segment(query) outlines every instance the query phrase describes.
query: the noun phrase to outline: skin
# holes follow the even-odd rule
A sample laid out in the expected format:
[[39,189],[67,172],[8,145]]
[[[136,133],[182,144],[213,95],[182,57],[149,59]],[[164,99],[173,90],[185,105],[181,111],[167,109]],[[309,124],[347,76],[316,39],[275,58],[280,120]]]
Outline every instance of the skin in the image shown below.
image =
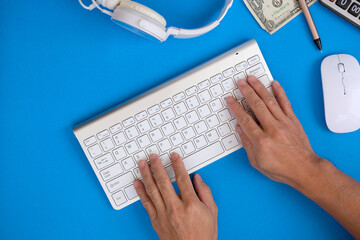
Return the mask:
[[[271,95],[257,78],[250,76],[247,81],[241,79],[238,83],[238,88],[244,96],[259,122],[259,124],[248,114],[237,100],[232,97],[227,98],[227,105],[237,120],[238,124],[236,128],[248,157],[250,163],[253,167],[272,180],[290,185],[315,202],[330,214],[352,234],[356,239],[360,239],[360,183],[340,171],[327,160],[319,157],[313,150],[307,137],[299,121],[296,117],[282,87],[276,81],[271,85],[275,96]],[[144,207],[148,213],[153,226],[160,239],[217,239],[217,207],[213,199],[210,189],[202,180],[200,175],[196,174],[192,183],[189,176],[179,155],[173,152],[171,159],[180,193],[177,195],[157,155],[150,155],[150,162],[152,173],[146,161],[139,161],[139,167],[143,181],[136,180],[134,185]]]

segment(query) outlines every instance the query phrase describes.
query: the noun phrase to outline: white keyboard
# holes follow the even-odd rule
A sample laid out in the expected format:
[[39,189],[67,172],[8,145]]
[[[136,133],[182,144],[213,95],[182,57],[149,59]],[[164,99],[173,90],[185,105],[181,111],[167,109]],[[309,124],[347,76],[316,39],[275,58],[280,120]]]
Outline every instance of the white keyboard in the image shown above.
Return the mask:
[[90,121],[75,128],[74,132],[92,167],[114,209],[120,209],[134,202],[139,199],[133,186],[134,179],[141,177],[137,164],[139,160],[147,159],[150,154],[154,153],[158,154],[170,179],[174,181],[174,174],[169,157],[171,152],[177,152],[182,156],[187,170],[191,173],[242,147],[238,136],[235,131],[236,121],[227,108],[225,98],[232,95],[240,101],[246,110],[251,111],[235,83],[240,79],[244,79],[248,75],[256,75],[271,92],[270,86],[273,79],[257,44],[254,39],[231,50],[203,65],[174,79],[147,93]]

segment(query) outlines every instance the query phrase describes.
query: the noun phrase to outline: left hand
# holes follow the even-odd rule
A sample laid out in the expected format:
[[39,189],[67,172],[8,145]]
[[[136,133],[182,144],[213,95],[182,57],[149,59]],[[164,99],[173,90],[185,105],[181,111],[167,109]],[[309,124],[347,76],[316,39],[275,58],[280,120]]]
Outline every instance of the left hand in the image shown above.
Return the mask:
[[195,239],[193,240],[203,239],[208,240],[217,239],[218,230],[217,225],[217,216],[218,210],[211,193],[210,189],[202,180],[199,174],[194,175],[194,181],[195,191],[181,158],[176,152],[171,155],[172,164],[176,176],[176,180],[180,191],[180,196],[178,196],[169,179],[158,156],[156,155],[150,155],[150,161],[152,173],[147,163],[143,160],[139,162],[139,168],[143,179],[143,183],[136,179],[134,185],[144,207],[148,213],[154,229],[157,233],[160,239],[167,239],[176,240],[180,239],[187,240]]

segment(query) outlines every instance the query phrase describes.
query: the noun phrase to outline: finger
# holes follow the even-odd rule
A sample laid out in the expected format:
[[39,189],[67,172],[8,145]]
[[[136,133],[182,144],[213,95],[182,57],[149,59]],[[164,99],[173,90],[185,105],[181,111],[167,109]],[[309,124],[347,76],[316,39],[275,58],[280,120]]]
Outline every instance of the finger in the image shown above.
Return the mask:
[[274,81],[272,85],[273,90],[279,104],[282,110],[285,114],[287,116],[292,119],[296,118],[296,117],[291,106],[291,104],[287,97],[285,92],[283,88],[281,86],[278,81]]
[[151,199],[146,192],[144,185],[138,180],[135,180],[134,185],[136,191],[141,201],[143,206],[149,215],[149,216],[151,220],[155,219],[157,215],[155,207],[152,202]]
[[170,180],[158,156],[154,154],[153,154],[149,156],[151,167],[153,171],[153,175],[157,186],[162,196],[166,206],[172,206],[172,205],[180,203],[180,201]]
[[261,99],[262,99],[269,110],[274,117],[279,120],[283,119],[285,116],[284,112],[283,112],[274,96],[267,90],[263,83],[258,80],[259,79],[254,76],[250,76],[249,75],[248,80],[249,83]]
[[147,194],[148,194],[152,201],[157,211],[165,210],[164,209],[165,207],[164,202],[156,184],[149,167],[145,160],[141,160],[140,162],[139,160],[139,168]]
[[218,210],[216,204],[214,200],[210,189],[206,183],[204,182],[199,174],[195,174],[194,179],[194,185],[198,196],[201,202],[203,202],[216,216],[218,212]]
[[255,167],[256,163],[255,160],[255,155],[252,142],[250,140],[245,133],[238,124],[235,129],[239,135],[240,138],[243,146],[248,156],[248,159],[251,165],[251,166]]
[[238,123],[246,133],[252,141],[253,140],[258,137],[262,134],[262,130],[260,127],[250,115],[244,109],[241,105],[234,97],[231,96],[227,98],[227,104],[230,110],[234,115]]
[[262,126],[266,127],[268,126],[272,126],[274,121],[275,120],[273,115],[272,115],[262,99],[258,96],[254,89],[244,80],[239,80],[238,82],[238,86],[240,91],[245,98],[251,109]]
[[191,180],[184,165],[184,163],[180,156],[176,153],[174,151],[171,156],[171,160],[173,168],[175,173],[177,184],[178,185],[181,196],[181,197],[184,201],[188,201],[193,199],[197,196],[196,195],[195,191],[191,182]]

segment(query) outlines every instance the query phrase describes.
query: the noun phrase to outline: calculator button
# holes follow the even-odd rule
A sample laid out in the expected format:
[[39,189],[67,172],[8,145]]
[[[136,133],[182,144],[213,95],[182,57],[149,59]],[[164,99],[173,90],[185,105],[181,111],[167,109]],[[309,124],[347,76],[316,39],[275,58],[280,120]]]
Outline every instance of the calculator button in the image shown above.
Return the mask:
[[348,10],[348,12],[352,15],[356,17],[360,14],[360,5],[354,2],[353,4],[352,2],[352,4]]
[[343,9],[346,10],[350,4],[351,2],[351,0],[338,0],[336,1],[336,5],[337,5]]

